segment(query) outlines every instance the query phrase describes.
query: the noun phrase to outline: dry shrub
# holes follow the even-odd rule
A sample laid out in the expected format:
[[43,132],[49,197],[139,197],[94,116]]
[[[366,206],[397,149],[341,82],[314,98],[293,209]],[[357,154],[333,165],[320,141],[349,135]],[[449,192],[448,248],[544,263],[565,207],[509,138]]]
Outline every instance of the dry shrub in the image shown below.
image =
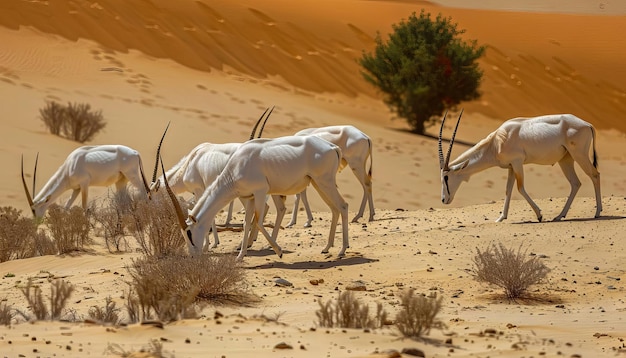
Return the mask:
[[419,337],[430,332],[431,328],[443,328],[443,323],[435,318],[440,311],[442,306],[442,297],[436,298],[429,298],[421,294],[415,295],[414,290],[410,289],[401,293],[400,297],[402,308],[396,315],[396,326],[405,337]]
[[[40,320],[48,319],[55,320],[61,319],[62,314],[69,299],[74,290],[74,286],[61,279],[54,280],[51,285],[50,304],[49,308],[46,306],[41,289],[39,286],[33,284],[33,279],[29,277],[26,286],[19,288],[26,298],[30,309],[35,316],[35,319]],[[19,312],[26,320],[30,320],[30,316],[23,312]]]
[[127,230],[125,230],[128,222],[133,222],[131,213],[134,211],[135,204],[126,191],[112,193],[110,190],[108,197],[98,208],[93,203],[90,209],[94,214],[89,216],[93,222],[92,226],[101,230],[97,233],[105,239],[105,245],[110,253],[125,251],[129,248],[126,240]]
[[103,307],[97,306],[93,306],[89,309],[88,314],[89,318],[90,318],[101,323],[109,323],[117,326],[120,322],[119,311],[120,313],[121,309],[116,307],[116,304],[109,295],[106,299],[105,306]]
[[57,135],[82,143],[91,140],[100,131],[106,126],[101,110],[92,111],[90,104],[68,103],[66,107],[54,101],[48,101],[43,109],[39,110],[40,118],[51,133]]
[[39,110],[40,118],[44,123],[50,132],[52,134],[60,136],[64,121],[64,117],[65,107],[57,102],[53,101],[47,101],[45,107]]
[[[186,244],[181,231],[176,214],[166,193],[162,190],[153,195],[151,200],[139,200],[133,203],[134,208],[131,212],[131,216],[132,224],[130,225],[132,233],[137,241],[140,251],[145,255],[159,258],[169,256],[178,256],[182,255]],[[184,205],[182,210],[187,210]]]
[[184,318],[191,318],[197,315],[198,304],[209,302],[232,302],[242,304],[248,303],[252,298],[246,291],[245,272],[243,268],[233,255],[229,255],[223,256],[205,256],[193,258],[180,256],[170,256],[158,259],[150,256],[135,260],[128,269],[132,279],[127,307],[130,319],[138,317],[142,320],[151,319],[155,317],[163,321],[172,321]]
[[174,357],[174,355],[169,353],[164,350],[163,343],[160,339],[151,339],[146,347],[141,348],[139,352],[125,350],[121,345],[114,343],[109,343],[105,351],[105,355],[111,355],[123,357],[146,357],[159,358]]
[[39,247],[32,245],[40,239],[35,222],[30,218],[23,217],[20,210],[8,206],[0,208],[0,262],[31,257],[44,253],[39,252]]
[[376,315],[372,316],[370,314],[369,306],[363,303],[356,297],[352,291],[345,291],[340,294],[335,302],[329,301],[323,303],[321,299],[317,299],[320,308],[316,313],[320,326],[325,327],[360,328],[380,328],[387,319],[387,313],[383,308],[381,303],[377,303]]
[[10,326],[16,314],[15,310],[4,300],[3,300],[1,301],[0,302],[0,325]]
[[47,219],[46,224],[53,238],[58,253],[63,254],[75,251],[84,250],[87,245],[91,244],[91,238],[89,237],[90,225],[89,220],[84,210],[80,207],[74,206],[69,209],[62,208],[61,206],[55,204],[50,206]]
[[502,243],[490,245],[486,250],[482,251],[476,247],[477,253],[473,259],[475,266],[473,271],[475,278],[479,281],[490,283],[504,289],[506,295],[509,299],[513,299],[521,297],[531,285],[538,283],[547,276],[550,270],[541,261],[537,256],[528,256],[526,250],[522,251],[521,244],[517,251],[507,248]]

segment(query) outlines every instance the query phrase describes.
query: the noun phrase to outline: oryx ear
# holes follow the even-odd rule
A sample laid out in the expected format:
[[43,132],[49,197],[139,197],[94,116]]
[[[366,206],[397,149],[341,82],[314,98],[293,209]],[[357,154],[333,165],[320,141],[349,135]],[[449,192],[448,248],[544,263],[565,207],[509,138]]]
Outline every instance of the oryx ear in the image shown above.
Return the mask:
[[456,171],[461,170],[465,168],[466,168],[469,163],[469,160],[465,160],[467,161],[463,161],[463,162],[450,167],[451,172],[452,171]]

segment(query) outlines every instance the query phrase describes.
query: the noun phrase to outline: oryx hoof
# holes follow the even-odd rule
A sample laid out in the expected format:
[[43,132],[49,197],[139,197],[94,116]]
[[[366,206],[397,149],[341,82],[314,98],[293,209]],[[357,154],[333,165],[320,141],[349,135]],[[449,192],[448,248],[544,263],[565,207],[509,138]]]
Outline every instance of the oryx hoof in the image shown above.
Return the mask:
[[543,217],[544,216],[540,215],[537,217],[538,221],[538,222],[542,222],[543,218]]

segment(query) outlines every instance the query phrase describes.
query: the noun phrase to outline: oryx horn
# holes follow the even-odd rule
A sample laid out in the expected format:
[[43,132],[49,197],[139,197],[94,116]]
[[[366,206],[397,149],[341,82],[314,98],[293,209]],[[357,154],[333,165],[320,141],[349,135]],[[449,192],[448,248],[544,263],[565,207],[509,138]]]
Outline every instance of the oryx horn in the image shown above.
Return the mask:
[[259,124],[269,109],[270,108],[266,108],[266,109],[263,113],[261,117],[259,118],[254,126],[249,139],[250,140],[254,139],[257,128]]
[[444,169],[444,159],[442,147],[442,134],[444,126],[444,125],[448,112],[447,109],[442,120],[438,139],[438,153],[439,157],[440,169]]
[[[175,195],[171,189],[168,182],[165,172],[163,162],[161,157],[159,155],[158,160],[160,161],[162,170],[164,175],[163,175],[165,187],[168,194],[174,206],[177,217],[180,226],[184,231],[188,226],[186,223],[186,219],[184,215],[181,207]],[[193,246],[193,241],[192,244]]]
[[272,113],[275,107],[276,106],[273,106],[270,111],[265,118],[258,134],[257,138],[261,138],[262,134],[263,131],[268,119]]
[[[21,163],[21,173],[22,181],[24,189],[29,205],[31,207],[31,211],[34,203],[31,195],[27,187],[27,186],[24,175],[24,163],[23,156],[22,154]],[[34,191],[34,186],[35,178],[33,178],[33,189]]]
[[451,138],[450,143],[447,154],[445,160],[445,169],[448,169],[449,162],[452,149],[455,139],[459,124],[464,110],[462,109],[460,113]]
[[[153,184],[156,180],[158,170],[158,166],[160,158],[160,151],[162,144],[163,141],[168,129],[171,122],[168,122],[168,123],[160,141],[157,149],[155,167],[154,167],[152,179],[151,184]],[[164,171],[164,175],[165,177],[165,173]]]

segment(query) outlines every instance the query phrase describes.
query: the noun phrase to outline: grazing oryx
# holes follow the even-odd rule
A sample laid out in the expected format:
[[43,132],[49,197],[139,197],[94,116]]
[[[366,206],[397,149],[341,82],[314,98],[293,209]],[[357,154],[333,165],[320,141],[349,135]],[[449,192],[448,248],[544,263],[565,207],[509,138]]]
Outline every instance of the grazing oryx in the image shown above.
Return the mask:
[[[471,175],[494,166],[508,169],[508,175],[504,205],[501,216],[495,221],[499,222],[507,218],[513,184],[516,180],[518,190],[535,212],[538,220],[542,222],[542,215],[539,208],[524,190],[524,182],[523,165],[527,163],[551,165],[557,162],[571,185],[571,191],[564,207],[559,215],[554,218],[555,222],[565,217],[581,184],[575,172],[574,162],[578,163],[582,169],[591,179],[594,185],[596,200],[596,210],[595,217],[599,217],[602,207],[600,188],[600,182],[595,145],[595,131],[592,125],[571,114],[560,114],[526,118],[516,118],[506,121],[497,129],[450,163],[450,155],[462,113],[460,113],[445,160],[442,149],[442,131],[446,116],[444,115],[440,129],[438,145],[442,187],[442,203],[447,204],[451,203],[462,181],[467,181]],[[593,163],[589,157],[590,147],[592,147]]]
[[[171,189],[176,194],[187,192],[192,193],[196,203],[204,191],[218,176],[221,173],[230,157],[242,143],[226,143],[220,144],[206,143],[202,143],[196,146],[190,153],[185,156],[174,166],[157,179],[156,177],[158,166],[160,149],[163,137],[157,151],[157,160],[155,164],[152,181],[150,188],[150,192],[157,192],[164,181],[165,176]],[[250,140],[254,138],[259,124],[269,109],[268,108],[257,121],[250,135]],[[212,223],[212,229],[214,238],[214,242],[211,248],[215,248],[219,243],[218,235],[215,223]],[[232,215],[233,203],[231,200],[225,225],[229,225]],[[257,137],[261,136],[266,123],[274,108],[272,108],[265,118]]]
[[[221,174],[205,191],[192,210],[185,217],[172,191],[168,191],[176,208],[182,231],[188,240],[188,248],[192,256],[201,254],[204,238],[217,212],[224,206],[237,197],[250,199],[245,215],[251,219],[253,212],[256,219],[256,227],[266,238],[276,253],[282,258],[282,250],[275,241],[279,227],[285,212],[284,195],[293,195],[301,192],[311,182],[331,210],[332,218],[327,246],[321,252],[326,253],[334,244],[334,237],[339,215],[342,219],[343,243],[339,256],[343,256],[349,246],[348,237],[348,206],[338,191],[336,185],[336,175],[341,159],[341,149],[333,144],[315,136],[290,136],[273,139],[255,139],[242,144],[232,155]],[[277,217],[271,237],[263,226],[265,199],[268,194],[274,195],[277,206]],[[238,257],[240,260],[246,255],[248,239],[245,234]]]
[[[365,209],[366,201],[369,205],[369,221],[373,221],[375,213],[372,192],[372,143],[370,138],[356,127],[349,125],[340,125],[317,128],[311,128],[302,130],[296,133],[295,136],[312,135],[317,136],[334,144],[341,148],[342,156],[341,171],[347,164],[351,168],[354,174],[361,184],[363,188],[363,195],[359,211],[352,221],[355,222],[362,217]],[[307,200],[305,188],[299,195],[297,193],[291,220],[287,227],[293,226],[297,222],[298,205],[301,198],[307,214],[307,220],[304,227],[310,227],[313,217]],[[368,157],[370,160],[370,166],[367,171],[366,167]]]
[[[65,161],[37,195],[33,199],[26,185],[24,177],[23,162],[22,157],[22,180],[29,205],[35,218],[43,217],[47,209],[60,195],[69,190],[73,190],[72,195],[66,203],[64,208],[69,208],[80,193],[82,193],[82,208],[87,210],[88,186],[107,186],[115,184],[118,192],[126,189],[127,181],[138,189],[144,190],[150,199],[150,192],[143,171],[142,161],[138,151],[122,145],[100,145],[96,146],[87,146],[79,147],[69,154]],[[36,165],[33,180],[33,194],[35,191],[34,185],[36,178]]]

